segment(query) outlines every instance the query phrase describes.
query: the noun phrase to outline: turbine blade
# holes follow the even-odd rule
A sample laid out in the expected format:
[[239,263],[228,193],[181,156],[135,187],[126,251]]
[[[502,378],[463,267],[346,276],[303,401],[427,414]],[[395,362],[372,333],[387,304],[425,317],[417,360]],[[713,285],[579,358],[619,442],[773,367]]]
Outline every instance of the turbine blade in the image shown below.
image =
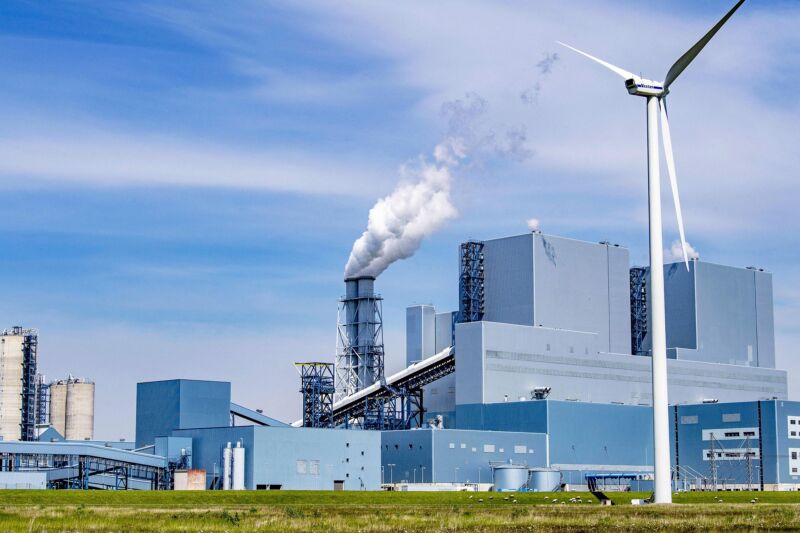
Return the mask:
[[683,71],[695,58],[718,31],[744,2],[746,0],[739,0],[727,14],[713,27],[691,48],[678,59],[668,71],[664,84],[665,91],[674,82]]
[[628,79],[635,78],[634,74],[631,73],[621,68],[607,62],[559,41],[555,41],[559,44],[584,56],[598,63],[612,71],[616,73],[627,80]]
[[688,272],[689,270],[687,244],[686,242],[679,195],[678,190],[673,151],[666,107],[666,101],[662,97],[659,101],[661,120],[662,138],[669,177],[676,213],[684,260]]

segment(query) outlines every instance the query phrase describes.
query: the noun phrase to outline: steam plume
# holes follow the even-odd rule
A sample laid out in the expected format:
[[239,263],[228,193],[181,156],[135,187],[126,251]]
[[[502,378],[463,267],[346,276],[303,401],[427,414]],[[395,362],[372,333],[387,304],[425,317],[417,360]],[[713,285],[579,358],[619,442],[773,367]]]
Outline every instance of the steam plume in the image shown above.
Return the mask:
[[[664,249],[664,261],[666,262],[683,261],[684,257],[680,240],[675,240],[669,249]],[[699,259],[699,253],[687,241],[687,255],[690,260]]]
[[456,216],[457,211],[450,201],[451,171],[466,155],[464,143],[460,138],[449,138],[435,147],[433,162],[424,160],[413,173],[417,179],[416,183],[403,183],[389,195],[379,200],[369,212],[367,229],[354,244],[345,269],[345,277],[371,276],[376,277],[395,261],[407,258],[414,254],[421,244],[422,240],[442,226],[446,221]]

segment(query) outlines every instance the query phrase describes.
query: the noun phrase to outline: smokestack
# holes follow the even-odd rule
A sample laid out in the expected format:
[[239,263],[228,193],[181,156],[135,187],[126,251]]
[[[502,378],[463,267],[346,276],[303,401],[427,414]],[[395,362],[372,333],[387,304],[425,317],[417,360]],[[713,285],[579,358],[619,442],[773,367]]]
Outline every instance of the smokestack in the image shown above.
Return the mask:
[[337,339],[337,352],[335,368],[336,380],[336,400],[340,399],[382,380],[384,376],[384,352],[382,322],[382,298],[374,292],[375,277],[369,276],[359,276],[345,278],[345,296],[340,300]]

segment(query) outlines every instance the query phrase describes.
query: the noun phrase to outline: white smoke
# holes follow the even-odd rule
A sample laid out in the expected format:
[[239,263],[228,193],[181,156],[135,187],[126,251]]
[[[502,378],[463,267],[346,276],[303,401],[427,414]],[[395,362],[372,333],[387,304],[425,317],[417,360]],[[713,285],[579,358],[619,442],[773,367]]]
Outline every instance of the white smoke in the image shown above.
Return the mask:
[[540,230],[540,220],[536,218],[531,218],[526,221],[529,229],[533,232],[539,232]]
[[434,161],[423,160],[418,168],[411,172],[418,181],[399,185],[390,195],[379,200],[369,212],[367,229],[354,244],[345,269],[345,277],[371,276],[376,277],[395,261],[410,257],[420,247],[422,240],[442,226],[446,221],[457,216],[457,211],[450,201],[451,168],[456,166],[467,156],[463,140],[456,138],[448,138],[434,148]]
[[527,148],[525,131],[523,127],[506,129],[503,135],[496,135],[482,120],[488,108],[488,102],[477,93],[468,93],[462,98],[443,103],[440,114],[447,124],[447,131],[442,142],[435,147],[432,160],[424,158],[411,170],[405,169],[405,177],[410,178],[397,187],[392,193],[378,201],[369,212],[367,228],[354,244],[345,268],[345,277],[371,276],[376,277],[395,261],[407,258],[415,253],[424,239],[440,228],[444,223],[458,215],[450,200],[452,170],[468,161],[473,162],[483,156],[525,159],[533,152]]
[[[675,240],[669,249],[664,249],[664,259],[665,263],[671,262],[682,261],[684,260],[682,248],[680,240]],[[687,248],[687,255],[690,260],[699,259],[700,256],[693,246],[687,242],[686,246]]]

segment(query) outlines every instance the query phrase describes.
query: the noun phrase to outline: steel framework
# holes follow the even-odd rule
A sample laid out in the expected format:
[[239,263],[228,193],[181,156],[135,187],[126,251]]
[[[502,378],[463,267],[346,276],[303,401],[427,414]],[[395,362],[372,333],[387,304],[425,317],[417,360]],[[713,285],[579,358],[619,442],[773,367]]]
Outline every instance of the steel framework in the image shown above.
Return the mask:
[[37,374],[36,379],[36,424],[47,424],[49,420],[49,402],[50,396],[49,385],[46,381],[45,376],[41,374]]
[[12,453],[2,452],[0,456],[0,471],[48,471],[48,488],[59,489],[78,489],[103,488],[128,490],[130,481],[146,484],[152,490],[163,488],[164,468],[124,461],[87,455],[52,453]]
[[371,392],[352,402],[342,400],[333,408],[333,422],[334,426],[359,427],[366,429],[406,429],[414,427],[422,427],[424,423],[424,414],[422,388],[427,385],[455,371],[455,352],[451,350],[449,354],[437,362],[423,367],[418,371],[409,373],[400,379],[389,383],[385,380]]
[[335,366],[335,395],[337,399],[345,397],[383,379],[384,375],[384,353],[382,307],[382,297],[373,292],[374,278],[346,279],[347,293],[338,303],[337,350]]
[[35,428],[37,420],[36,404],[37,396],[37,361],[38,339],[38,330],[21,328],[17,326],[11,329],[11,334],[20,335],[24,338],[22,343],[23,355],[22,392],[21,421],[20,425],[21,433],[20,440],[25,441],[32,441],[36,439]]
[[301,377],[301,390],[303,401],[303,427],[328,428],[333,426],[333,400],[335,392],[334,379],[334,365],[330,363],[313,362],[295,363]]
[[647,351],[644,348],[644,340],[648,330],[647,280],[647,269],[640,267],[633,267],[630,271],[630,291],[631,323],[631,344],[632,354],[637,355],[647,355]]
[[480,241],[467,241],[460,245],[459,305],[458,322],[467,322],[482,321],[484,314],[484,243]]

